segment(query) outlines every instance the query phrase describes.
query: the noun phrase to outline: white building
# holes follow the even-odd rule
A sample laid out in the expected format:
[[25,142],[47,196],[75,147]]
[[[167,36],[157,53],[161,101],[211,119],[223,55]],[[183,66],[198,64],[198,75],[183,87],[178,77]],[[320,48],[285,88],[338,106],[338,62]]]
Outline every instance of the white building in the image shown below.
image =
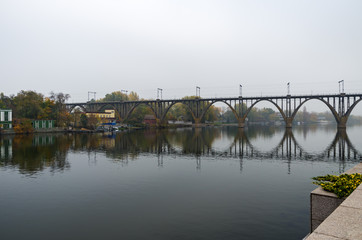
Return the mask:
[[12,110],[10,109],[0,109],[0,129],[11,129],[12,127]]

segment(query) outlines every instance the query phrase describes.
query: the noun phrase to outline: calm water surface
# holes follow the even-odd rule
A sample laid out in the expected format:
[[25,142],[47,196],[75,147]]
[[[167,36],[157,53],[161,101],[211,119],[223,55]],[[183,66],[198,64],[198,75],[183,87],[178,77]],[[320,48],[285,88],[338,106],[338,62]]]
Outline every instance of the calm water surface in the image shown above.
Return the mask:
[[315,188],[310,177],[331,173],[339,174],[361,161],[362,145],[362,126],[349,127],[346,132],[338,133],[335,126],[316,126],[308,128],[294,128],[291,132],[281,128],[251,128],[243,130],[233,127],[193,129],[133,131],[114,134],[44,135],[5,137],[0,138],[0,225],[1,239],[215,239],[301,239],[309,232],[309,193]]

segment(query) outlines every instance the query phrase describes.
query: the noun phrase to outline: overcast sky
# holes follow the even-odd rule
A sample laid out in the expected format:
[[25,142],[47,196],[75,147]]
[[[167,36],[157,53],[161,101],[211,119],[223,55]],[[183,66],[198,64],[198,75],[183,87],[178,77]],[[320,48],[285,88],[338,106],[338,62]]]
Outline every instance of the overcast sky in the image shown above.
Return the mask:
[[69,93],[71,97],[70,102],[87,101],[89,91],[96,92],[97,99],[113,91],[125,90],[137,92],[142,98],[157,98],[157,88],[163,88],[163,98],[180,98],[187,95],[195,95],[196,86],[201,87],[201,97],[233,97],[239,95],[239,85],[243,84],[243,96],[286,95],[289,81],[291,94],[338,93],[338,81],[344,79],[346,93],[362,93],[362,1],[341,0],[259,1],[255,0],[185,1],[169,1],[65,0],[0,0],[0,91],[7,95],[15,94],[22,90],[34,90],[48,96],[50,91]]

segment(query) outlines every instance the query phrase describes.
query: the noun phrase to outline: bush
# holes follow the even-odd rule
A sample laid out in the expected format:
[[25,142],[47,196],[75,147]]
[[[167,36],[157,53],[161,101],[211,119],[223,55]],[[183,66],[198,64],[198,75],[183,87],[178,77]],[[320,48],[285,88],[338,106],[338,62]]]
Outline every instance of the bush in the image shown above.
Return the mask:
[[312,178],[312,179],[317,181],[312,183],[318,185],[319,185],[325,190],[334,193],[340,198],[347,197],[361,184],[362,180],[362,174],[356,173],[354,174],[343,174],[339,176],[332,175],[320,176]]
[[32,133],[34,130],[32,125],[32,121],[28,119],[22,119],[18,120],[18,119],[14,121],[15,124],[14,128],[13,128],[16,133]]

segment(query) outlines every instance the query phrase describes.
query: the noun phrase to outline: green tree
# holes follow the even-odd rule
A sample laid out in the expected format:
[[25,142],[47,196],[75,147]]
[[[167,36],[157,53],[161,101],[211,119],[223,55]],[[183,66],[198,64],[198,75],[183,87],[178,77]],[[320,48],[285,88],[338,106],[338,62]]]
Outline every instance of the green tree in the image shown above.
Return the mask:
[[212,122],[217,121],[220,117],[220,112],[221,112],[220,108],[218,108],[212,105],[211,107],[210,105],[210,107],[205,114],[204,119],[206,121]]
[[132,91],[128,94],[128,95],[120,91],[115,91],[109,94],[106,94],[105,97],[98,100],[99,102],[116,101],[136,101],[140,99],[137,93]]
[[14,105],[14,115],[17,119],[18,118],[37,119],[39,114],[41,114],[42,111],[43,95],[34,91],[25,91],[23,90],[20,92],[15,96],[13,101]]
[[13,107],[12,98],[4,95],[4,93],[0,93],[0,108],[4,108],[9,109]]
[[[221,114],[220,118],[224,120],[225,122],[230,123],[237,123],[237,119],[235,116],[235,115],[232,110],[228,107],[226,111],[222,114]],[[245,104],[241,105],[241,108],[239,104],[237,104],[233,106],[233,107],[238,115],[238,116],[242,115],[240,113],[241,110],[244,115],[247,109]],[[248,119],[250,119],[250,117],[253,117],[253,112],[256,111],[252,109],[251,113],[248,114]]]
[[154,115],[154,114],[151,108],[146,105],[142,104],[140,105],[138,105],[133,111],[129,117],[126,121],[128,123],[134,124],[138,123],[142,123],[144,119],[145,115]]
[[[169,111],[167,115],[168,120],[171,116],[173,120],[174,119],[188,121],[194,121],[192,114],[189,107],[182,103],[176,103]],[[220,109],[214,106],[210,106],[204,116],[203,121],[207,121],[212,122],[217,120],[220,116]],[[182,98],[186,100],[191,99],[197,99],[200,97],[196,96],[185,96],[187,97]],[[206,106],[210,104],[211,103],[205,102],[201,102],[202,105],[201,108],[205,108]],[[191,107],[193,112],[196,112],[196,105],[195,107]]]
[[106,94],[105,97],[97,101],[105,102],[110,101],[122,101],[122,100],[124,101],[128,99],[128,96],[120,91],[116,91],[109,94]]

